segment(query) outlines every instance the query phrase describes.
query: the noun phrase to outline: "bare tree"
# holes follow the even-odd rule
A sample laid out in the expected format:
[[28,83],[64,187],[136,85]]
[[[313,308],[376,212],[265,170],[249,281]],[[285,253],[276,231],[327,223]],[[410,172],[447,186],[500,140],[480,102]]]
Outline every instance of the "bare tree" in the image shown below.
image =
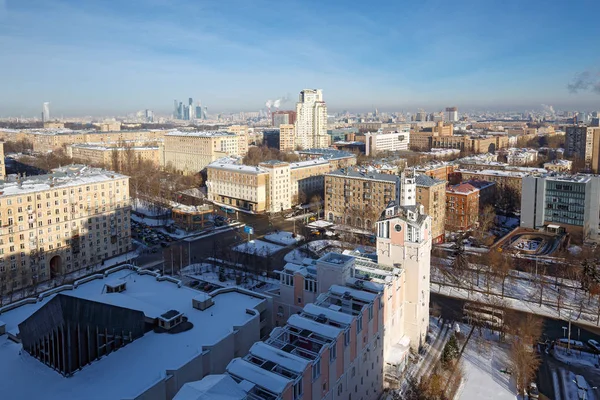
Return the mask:
[[491,271],[496,276],[501,280],[502,284],[502,288],[501,295],[503,299],[504,297],[506,280],[511,277],[512,265],[512,258],[508,255],[503,254],[496,250],[491,250],[488,255],[488,260]]
[[485,245],[491,245],[493,242],[493,236],[489,236],[489,231],[495,226],[496,213],[493,205],[487,204],[480,213],[478,220],[478,227],[475,232],[475,236],[479,242]]

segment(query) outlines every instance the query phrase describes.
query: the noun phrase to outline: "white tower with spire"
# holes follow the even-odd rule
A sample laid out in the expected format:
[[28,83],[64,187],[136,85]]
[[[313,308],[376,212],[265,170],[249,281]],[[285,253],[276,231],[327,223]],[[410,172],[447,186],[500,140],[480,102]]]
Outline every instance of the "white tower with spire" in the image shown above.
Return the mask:
[[403,309],[403,334],[410,338],[411,347],[417,349],[424,344],[429,324],[430,276],[430,257],[432,244],[431,229],[431,217],[425,214],[423,206],[415,204],[415,183],[414,172],[408,171],[402,174],[401,205],[388,207],[381,218],[377,223],[377,250],[378,262],[385,265],[401,267],[405,272],[405,277]]

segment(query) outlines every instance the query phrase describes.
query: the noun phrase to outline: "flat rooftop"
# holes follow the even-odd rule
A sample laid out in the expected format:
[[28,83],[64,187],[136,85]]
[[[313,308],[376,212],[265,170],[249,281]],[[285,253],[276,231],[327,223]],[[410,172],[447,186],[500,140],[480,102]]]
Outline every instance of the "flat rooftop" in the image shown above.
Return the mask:
[[171,131],[164,136],[175,136],[198,137],[218,137],[227,136],[234,137],[237,136],[233,133],[225,131],[192,131],[188,132],[178,131]]
[[[165,281],[159,282],[153,275],[139,275],[134,271],[127,269],[113,273],[105,279],[98,279],[81,285],[76,289],[61,292],[62,294],[141,311],[148,317],[157,317],[172,310],[182,312],[194,326],[188,331],[175,334],[148,332],[138,339],[90,364],[70,377],[65,377],[31,356],[18,344],[8,339],[8,335],[0,335],[0,385],[4,398],[13,400],[38,399],[52,400],[75,399],[114,399],[133,398],[165,376],[168,369],[177,369],[202,352],[202,347],[214,344],[231,332],[233,326],[244,324],[253,317],[245,311],[258,305],[262,299],[238,292],[228,292],[213,296],[214,305],[203,311],[193,308],[192,299],[207,295],[193,289]],[[0,317],[6,324],[7,332],[17,333],[20,324],[55,296],[50,296],[41,302],[25,305],[4,313]],[[106,293],[103,286],[107,283],[121,282],[126,282],[126,291],[119,293]]]
[[127,176],[99,168],[94,168],[83,165],[71,165],[54,169],[50,174],[38,175],[23,178],[19,181],[16,176],[9,175],[6,180],[0,182],[0,198],[4,197],[49,190],[102,182],[124,178]]
[[399,181],[399,177],[397,175],[378,173],[377,172],[363,171],[350,168],[345,168],[347,169],[342,169],[331,172],[325,175],[339,177],[343,177],[357,179],[366,180],[370,180],[383,181],[388,182],[395,183]]

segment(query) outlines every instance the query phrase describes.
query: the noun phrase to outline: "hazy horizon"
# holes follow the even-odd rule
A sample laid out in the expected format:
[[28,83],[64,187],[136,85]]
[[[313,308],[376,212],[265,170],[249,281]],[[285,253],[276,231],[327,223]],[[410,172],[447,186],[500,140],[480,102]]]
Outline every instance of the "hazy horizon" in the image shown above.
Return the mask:
[[0,116],[39,117],[43,101],[51,102],[51,117],[123,115],[147,108],[161,114],[170,114],[174,99],[186,103],[189,96],[207,106],[209,112],[259,111],[267,100],[290,96],[280,109],[293,109],[300,89],[320,88],[331,112],[347,110],[434,111],[453,105],[462,110],[541,110],[544,103],[559,109],[600,110],[600,55],[596,51],[600,28],[595,19],[600,9],[598,2],[583,0],[567,3],[505,1],[498,5],[475,1],[455,3],[428,1],[403,6],[397,2],[380,2],[376,6],[362,2],[330,1],[248,2],[233,0],[207,4],[162,0],[105,1],[99,4],[67,0],[0,0],[0,52],[9,55],[0,66],[1,78]]

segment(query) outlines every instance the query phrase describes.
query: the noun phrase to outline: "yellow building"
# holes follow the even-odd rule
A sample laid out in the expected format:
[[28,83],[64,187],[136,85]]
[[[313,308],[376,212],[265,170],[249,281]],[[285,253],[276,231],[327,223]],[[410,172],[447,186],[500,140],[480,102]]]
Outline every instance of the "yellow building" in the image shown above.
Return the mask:
[[242,156],[246,155],[248,151],[249,139],[249,127],[245,125],[234,125],[227,128],[227,131],[235,134],[238,138],[238,155]]
[[108,146],[89,144],[75,144],[67,147],[67,154],[75,160],[75,161],[91,165],[100,166],[104,166],[108,168],[115,168],[114,163],[118,161],[120,168],[125,163],[133,163],[139,160],[150,162],[156,166],[160,166],[159,151],[159,147],[145,146],[109,147]]
[[194,231],[202,229],[206,227],[208,223],[212,221],[211,216],[213,212],[213,207],[207,204],[196,206],[190,206],[179,204],[172,208],[172,217],[174,224],[178,227],[187,231]]
[[324,175],[332,171],[332,165],[326,159],[316,159],[291,163],[290,173],[291,183],[291,199],[292,205],[309,202],[312,196],[317,195],[323,197],[324,189]]
[[432,219],[431,228],[433,243],[440,243],[444,242],[445,233],[446,205],[446,181],[437,179],[424,174],[416,174],[416,189],[417,193],[416,202],[424,206],[425,214],[429,215]]
[[279,150],[283,152],[292,152],[295,148],[295,128],[293,124],[281,124],[279,127],[280,132],[279,139]]
[[101,132],[113,132],[120,131],[122,126],[121,122],[115,121],[105,121],[105,122],[93,124],[99,128]]
[[374,224],[391,201],[398,201],[399,197],[400,184],[399,176],[395,175],[366,172],[362,172],[351,168],[337,170],[325,175],[325,218],[329,221],[369,230],[374,229]]
[[129,177],[112,172],[80,165],[72,165],[53,170],[50,174],[3,182],[0,187],[0,295],[57,277],[63,274],[101,264],[103,260],[131,250],[130,233]]
[[184,174],[194,174],[198,173],[215,160],[227,156],[235,156],[240,155],[239,150],[239,139],[237,135],[229,132],[208,131],[204,132],[186,132],[174,131],[165,135],[164,140],[164,146],[161,157],[161,164],[166,167],[171,167]]
[[66,126],[65,125],[63,122],[51,121],[48,122],[44,122],[43,125],[44,128],[62,129]]
[[85,131],[74,131],[67,129],[61,130],[49,129],[47,130],[31,130],[21,131],[25,134],[25,138],[33,143],[33,151],[41,153],[56,151],[72,144],[80,144],[91,143],[115,146],[121,142],[137,141],[138,142],[154,142],[162,139],[168,131],[164,130],[150,130],[109,132]]

